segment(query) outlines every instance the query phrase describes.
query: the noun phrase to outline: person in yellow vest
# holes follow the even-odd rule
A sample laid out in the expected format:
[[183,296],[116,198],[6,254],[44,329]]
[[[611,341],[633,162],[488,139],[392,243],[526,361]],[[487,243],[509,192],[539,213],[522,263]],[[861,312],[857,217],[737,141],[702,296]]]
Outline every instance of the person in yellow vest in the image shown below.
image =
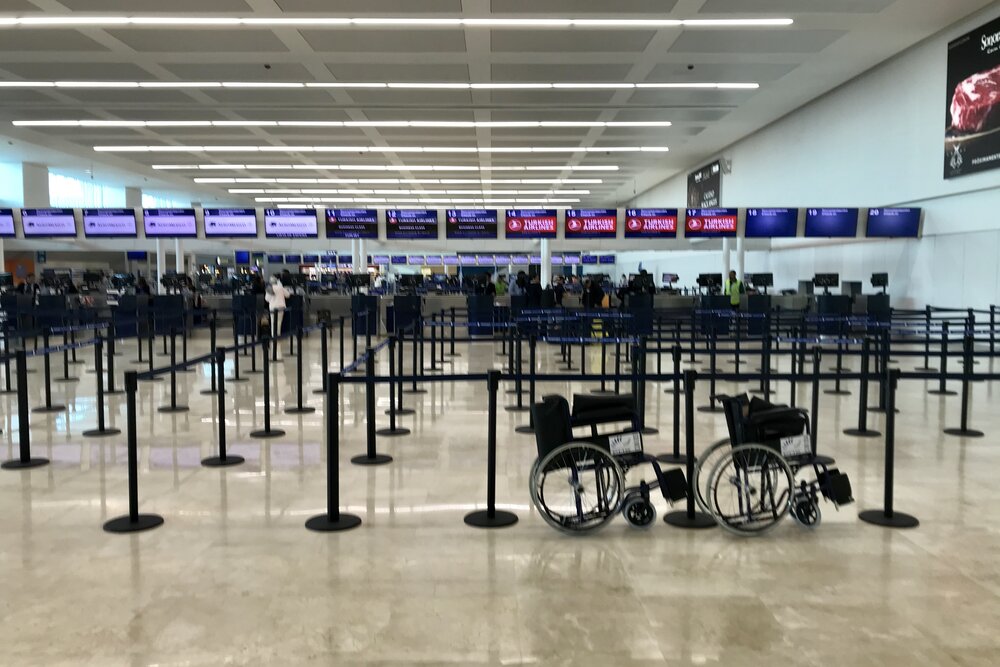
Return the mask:
[[724,294],[730,296],[730,304],[733,309],[740,309],[741,295],[745,293],[745,287],[743,282],[738,279],[735,271],[730,271],[728,278],[724,285]]

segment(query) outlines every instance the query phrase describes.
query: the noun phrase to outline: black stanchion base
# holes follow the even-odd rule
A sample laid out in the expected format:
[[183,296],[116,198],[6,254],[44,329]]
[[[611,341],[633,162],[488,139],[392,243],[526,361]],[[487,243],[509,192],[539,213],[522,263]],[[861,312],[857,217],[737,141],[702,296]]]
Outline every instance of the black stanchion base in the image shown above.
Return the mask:
[[381,436],[393,437],[407,435],[411,433],[409,429],[402,427],[398,427],[394,428],[384,428],[376,430],[376,433]]
[[689,517],[686,511],[669,512],[664,518],[664,522],[674,527],[692,529],[705,529],[718,526],[716,522],[711,515],[700,512],[695,512],[693,518]]
[[316,412],[316,408],[309,406],[303,406],[302,408],[298,407],[288,408],[283,411],[287,414],[311,414]]
[[870,438],[881,437],[882,433],[881,432],[869,429],[862,430],[860,429],[853,428],[851,429],[846,429],[842,432],[846,435],[855,437]]
[[811,459],[808,463],[825,466],[829,466],[834,465],[836,461],[831,457],[823,455],[817,455]]
[[228,455],[224,458],[218,456],[206,458],[202,460],[201,464],[206,467],[225,467],[237,465],[244,463],[245,461],[244,457],[240,456]]
[[606,390],[597,389],[591,390],[590,394],[601,395],[615,395],[615,391],[604,389]]
[[723,407],[716,405],[697,406],[697,411],[705,413],[719,413],[724,411]]
[[24,461],[17,459],[7,461],[0,464],[0,468],[7,470],[29,469],[31,468],[40,467],[49,464],[49,460],[44,458],[31,458],[26,461]]
[[516,426],[515,431],[516,433],[525,434],[534,434],[535,430],[533,426],[529,425]]
[[513,405],[509,406],[506,406],[504,409],[509,412],[525,412],[530,410],[529,406],[522,406]]
[[851,391],[842,389],[840,390],[832,389],[830,390],[825,390],[823,394],[830,395],[835,395],[844,396],[851,395]]
[[362,524],[362,520],[356,515],[345,513],[339,513],[337,519],[332,519],[328,514],[324,514],[313,516],[305,522],[305,527],[310,530],[318,532],[335,532],[344,531],[358,527]]
[[107,522],[103,525],[103,529],[107,532],[112,533],[127,533],[143,531],[158,527],[164,523],[164,520],[161,516],[153,514],[140,514],[134,523],[129,516],[124,516],[113,519]]
[[451,358],[455,358],[463,356],[459,353],[448,353],[444,356]]
[[106,396],[113,396],[122,395],[126,392],[123,390],[105,390],[105,392],[104,392]]
[[32,411],[33,413],[44,414],[56,413],[66,411],[66,406],[62,405],[54,405],[50,406],[44,406],[33,408]]
[[687,457],[683,454],[674,455],[672,452],[655,456],[658,462],[664,463],[682,465],[687,463]]
[[932,395],[947,396],[954,396],[958,394],[958,391],[948,390],[942,390],[937,389],[933,390],[928,390],[928,394]]
[[938,370],[937,368],[933,368],[924,366],[926,367],[918,367],[914,369],[915,371],[922,372],[937,372]]
[[107,428],[103,429],[95,429],[82,432],[83,437],[104,437],[121,434],[121,430],[116,428]]
[[946,428],[943,432],[948,435],[962,437],[977,438],[984,437],[985,433],[974,429]]
[[914,528],[919,526],[919,520],[912,516],[904,513],[895,512],[889,517],[884,510],[866,510],[859,513],[859,519],[865,522],[884,527],[897,528]]
[[643,435],[655,435],[659,433],[659,429],[652,427],[646,426],[641,428],[639,432]]
[[513,525],[518,522],[518,518],[515,514],[508,512],[499,510],[495,510],[492,516],[486,509],[481,511],[471,512],[464,517],[464,521],[467,525],[480,528],[499,528]]
[[516,395],[520,393],[522,395],[528,395],[529,392],[526,390],[521,390],[519,391],[515,389],[511,389],[504,392],[504,393],[508,395]]
[[188,412],[190,407],[182,405],[174,406],[166,405],[158,407],[158,412],[168,414],[176,414]]
[[[206,389],[199,392],[202,395],[218,395],[218,390],[216,389]],[[223,392],[224,394],[229,392]]]
[[406,389],[402,392],[405,394],[409,394],[411,395],[418,394],[424,394],[428,393],[427,390],[423,389]]
[[262,429],[260,430],[252,431],[249,435],[254,438],[264,439],[280,437],[285,435],[285,431],[278,429],[274,429],[266,430]]
[[849,373],[854,371],[851,368],[843,366],[839,369],[835,367],[829,367],[827,370],[830,372],[838,372]]
[[157,376],[156,377],[144,378],[139,378],[138,381],[141,382],[163,382],[164,378]]
[[353,457],[351,460],[351,464],[367,466],[382,465],[390,463],[393,459],[391,456],[382,454],[377,454],[371,457],[366,454]]
[[[868,412],[881,413],[885,413],[886,411],[885,409],[879,406],[868,407]],[[897,408],[895,410],[895,414],[899,414],[901,411]]]
[[79,382],[79,377],[60,377],[62,378],[57,378],[52,381],[60,383],[70,383]]
[[327,393],[326,389],[320,388],[312,391],[311,393],[315,395],[324,395]]
[[252,375],[256,375],[263,374],[263,370],[250,370],[248,371],[243,371],[246,373]]
[[[416,413],[415,409],[405,408],[395,408],[395,416],[403,416],[412,415]],[[384,411],[384,414],[389,415],[393,414],[393,410],[388,409]]]
[[225,379],[226,382],[236,382],[241,383],[250,381],[247,379],[249,378],[242,377],[236,378],[238,377],[230,377]]

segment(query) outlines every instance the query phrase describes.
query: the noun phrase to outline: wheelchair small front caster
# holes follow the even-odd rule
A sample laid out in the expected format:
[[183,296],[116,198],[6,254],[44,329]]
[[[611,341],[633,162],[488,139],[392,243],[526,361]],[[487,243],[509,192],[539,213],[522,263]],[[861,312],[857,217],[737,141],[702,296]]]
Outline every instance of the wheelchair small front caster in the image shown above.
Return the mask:
[[820,508],[816,500],[808,497],[800,497],[795,500],[792,510],[793,519],[802,526],[806,528],[812,529],[819,525],[822,517]]
[[627,499],[624,504],[622,512],[627,522],[633,527],[647,529],[655,524],[656,514],[656,510],[652,503],[645,499],[640,494]]

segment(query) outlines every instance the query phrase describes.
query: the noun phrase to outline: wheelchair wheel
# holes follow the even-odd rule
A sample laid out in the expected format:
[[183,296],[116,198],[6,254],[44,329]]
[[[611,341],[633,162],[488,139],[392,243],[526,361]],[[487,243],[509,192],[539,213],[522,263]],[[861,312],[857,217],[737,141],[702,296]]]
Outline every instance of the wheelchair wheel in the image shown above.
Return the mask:
[[805,528],[812,529],[816,528],[821,523],[822,515],[821,510],[817,501],[809,496],[800,494],[793,501],[791,511],[793,519],[801,526]]
[[731,449],[731,441],[727,438],[713,444],[696,460],[693,473],[694,477],[693,486],[696,492],[696,501],[702,510],[710,512],[708,499],[710,494],[711,484],[711,474],[717,464],[722,458],[726,457]]
[[795,492],[794,476],[786,460],[776,450],[760,445],[750,444],[733,448],[729,454],[717,463],[711,475],[711,485],[709,497],[709,511],[722,528],[739,535],[756,535],[764,533],[778,524],[790,510],[792,497]]
[[650,528],[655,523],[656,515],[656,510],[652,503],[644,498],[640,495],[630,495],[625,501],[622,509],[622,513],[626,520],[632,527],[646,529]]
[[534,465],[530,489],[532,501],[544,520],[557,529],[574,535],[600,528],[610,521],[621,508],[625,485],[624,474],[620,466],[607,450],[586,442],[574,442],[557,447]]

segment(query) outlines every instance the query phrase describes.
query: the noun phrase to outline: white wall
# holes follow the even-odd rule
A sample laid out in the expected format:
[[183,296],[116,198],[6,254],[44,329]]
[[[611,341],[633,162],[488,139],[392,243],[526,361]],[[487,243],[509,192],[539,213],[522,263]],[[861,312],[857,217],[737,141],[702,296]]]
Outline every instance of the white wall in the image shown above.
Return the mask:
[[[776,286],[792,286],[817,272],[839,272],[843,279],[867,281],[873,271],[888,271],[896,305],[984,306],[1000,301],[1000,170],[946,181],[943,177],[947,42],[999,16],[1000,9],[996,6],[948,29],[721,152],[732,164],[732,173],[723,177],[722,200],[727,207],[918,206],[925,209],[923,238],[918,241],[867,241],[833,244],[825,243],[775,242],[770,252],[748,252],[747,272],[761,270],[774,272]],[[686,175],[668,180],[637,197],[630,206],[674,205],[685,200]],[[677,263],[701,266],[695,273],[722,270],[717,253],[700,261],[677,258]]]

